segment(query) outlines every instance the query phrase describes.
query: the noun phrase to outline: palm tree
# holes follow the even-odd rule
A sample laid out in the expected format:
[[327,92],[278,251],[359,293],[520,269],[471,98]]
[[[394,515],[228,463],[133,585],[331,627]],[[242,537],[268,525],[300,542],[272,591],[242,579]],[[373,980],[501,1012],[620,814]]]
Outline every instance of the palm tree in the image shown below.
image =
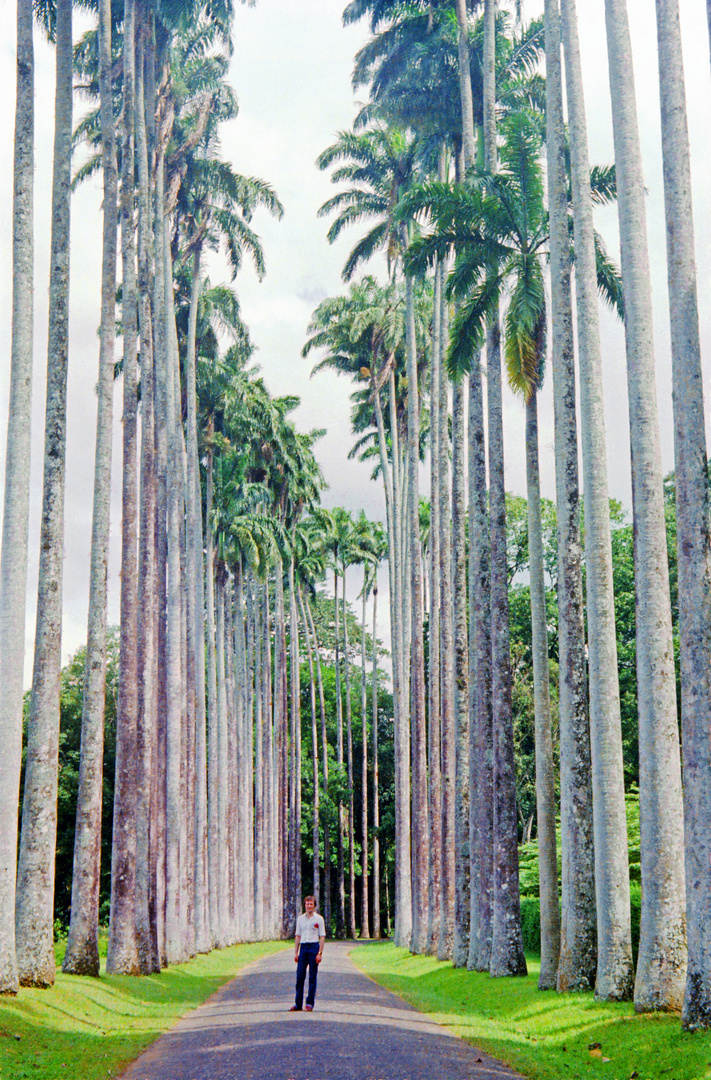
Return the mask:
[[[657,17],[667,233],[667,252],[674,388],[678,574],[679,578],[679,621],[681,641],[681,699],[684,775],[688,964],[682,1023],[688,1028],[711,1027],[711,978],[708,899],[711,894],[711,860],[706,833],[699,826],[711,804],[710,765],[707,741],[702,733],[709,710],[709,673],[711,669],[711,544],[709,536],[709,501],[695,265],[688,134],[678,3],[662,0],[656,4]],[[711,5],[707,6],[711,31]]]
[[11,361],[0,584],[0,736],[4,749],[0,778],[0,993],[18,991],[14,928],[17,840],[16,810],[19,790],[22,734],[22,705],[28,537],[34,280],[33,275],[34,78],[34,59],[32,29],[32,5],[25,0],[17,4],[17,82],[14,151],[12,356]]
[[53,909],[59,721],[59,676],[61,660],[61,612],[66,428],[66,388],[68,349],[69,257],[72,106],[72,0],[61,0],[56,7],[56,84],[53,168],[50,297],[43,497],[35,649],[16,896],[16,948],[20,985],[49,986],[55,981]]
[[[552,355],[554,399],[558,557],[558,600],[561,739],[583,747],[581,765],[589,755],[588,746],[581,560],[577,432],[570,258],[562,87],[560,18],[557,0],[546,6],[546,138],[550,240]],[[561,933],[555,829],[551,830],[550,812],[538,816],[541,916],[541,967],[538,986],[542,989],[564,988],[566,981],[583,986],[590,985],[595,959],[595,922],[590,780],[583,780],[585,769],[571,769],[574,759],[568,746],[564,767],[561,827],[566,831],[563,859],[563,902],[566,948],[561,956]],[[536,806],[555,807],[555,789],[552,754],[545,731],[540,732],[547,750],[536,761]],[[576,818],[565,808],[576,806],[582,797],[587,811]],[[570,781],[577,774],[581,782],[571,800]]]
[[[591,985],[597,947],[599,968],[615,993],[628,994],[631,980],[630,939],[627,891],[626,822],[623,799],[622,757],[607,474],[598,302],[595,274],[595,250],[583,92],[574,4],[564,0],[561,7],[570,131],[570,162],[576,260],[576,298],[581,382],[581,424],[585,505],[585,548],[589,661],[590,730],[595,744],[594,755],[600,765],[592,775],[596,805],[606,829],[595,828],[595,893],[598,898],[596,931],[591,909],[593,871],[564,864],[564,895],[572,900],[571,906],[563,899],[563,945],[558,980],[560,990]],[[581,781],[588,767],[570,771],[571,794],[577,802],[583,793]],[[578,746],[582,743],[580,731],[570,733]],[[575,836],[576,822],[571,816],[568,827]],[[584,846],[589,849],[592,842],[586,837]]]
[[104,2],[99,13],[100,76],[103,180],[103,248],[100,344],[89,607],[82,721],[82,740],[72,883],[72,905],[67,947],[62,966],[64,973],[99,975],[98,934],[104,708],[106,657],[107,562],[110,516],[111,433],[113,408],[115,316],[117,170],[111,80],[111,4]]
[[[400,616],[404,633],[411,632],[410,691],[411,711],[410,724],[406,723],[404,653],[396,636],[397,675],[395,679],[396,715],[396,804],[397,808],[396,939],[400,944],[410,943],[411,933],[416,952],[424,948],[426,921],[427,840],[424,834],[427,818],[424,707],[424,657],[418,613],[421,605],[421,572],[417,549],[418,535],[417,465],[419,458],[419,409],[417,379],[417,346],[413,282],[410,274],[405,274],[405,330],[408,389],[408,424],[407,469],[411,587],[403,592]],[[358,265],[380,247],[386,245],[390,261],[409,244],[408,226],[395,221],[391,210],[414,176],[417,143],[399,129],[378,127],[356,135],[344,131],[334,145],[322,153],[317,162],[322,169],[341,160],[346,163],[332,173],[332,182],[347,181],[354,185],[332,197],[320,209],[319,214],[339,211],[327,235],[333,242],[345,226],[365,216],[377,216],[376,224],[355,246],[345,264],[343,275],[347,281]],[[413,818],[415,862],[410,870],[410,791],[409,770],[411,726],[413,733],[412,766]],[[413,901],[413,882],[417,893]]]
[[[615,154],[618,183],[622,276],[624,285],[634,527],[638,710],[639,714],[641,857],[643,896],[635,1003],[640,1010],[675,1007],[681,999],[685,950],[683,815],[670,598],[654,367],[651,294],[646,226],[645,192],[638,132],[626,0],[606,0],[605,6]],[[610,996],[607,986],[600,986],[600,996]]]

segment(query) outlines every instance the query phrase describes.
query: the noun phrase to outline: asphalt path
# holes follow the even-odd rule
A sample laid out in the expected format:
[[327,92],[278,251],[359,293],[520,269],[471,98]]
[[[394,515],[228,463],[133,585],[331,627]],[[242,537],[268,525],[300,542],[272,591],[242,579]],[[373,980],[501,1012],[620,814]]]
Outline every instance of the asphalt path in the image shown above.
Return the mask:
[[362,974],[348,957],[352,944],[327,942],[319,972],[315,1009],[312,1013],[288,1011],[293,1002],[295,973],[293,947],[250,964],[205,1003],[182,1018],[172,1030],[160,1038],[122,1074],[122,1080],[472,1080],[521,1080],[519,1075],[462,1040]]

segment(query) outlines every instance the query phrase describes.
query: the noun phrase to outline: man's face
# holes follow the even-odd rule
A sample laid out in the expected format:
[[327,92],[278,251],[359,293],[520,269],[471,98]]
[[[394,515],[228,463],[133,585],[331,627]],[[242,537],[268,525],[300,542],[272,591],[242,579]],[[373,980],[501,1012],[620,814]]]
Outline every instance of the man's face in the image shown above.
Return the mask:
[[315,908],[315,903],[312,897],[305,900],[305,910],[307,915],[310,916],[313,912]]

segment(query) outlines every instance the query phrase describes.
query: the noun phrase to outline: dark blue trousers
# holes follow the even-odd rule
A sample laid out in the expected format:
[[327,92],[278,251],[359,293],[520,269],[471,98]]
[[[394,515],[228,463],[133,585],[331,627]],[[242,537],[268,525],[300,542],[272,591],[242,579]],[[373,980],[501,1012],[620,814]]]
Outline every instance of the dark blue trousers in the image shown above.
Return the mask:
[[306,1005],[314,1006],[317,984],[318,965],[316,959],[319,949],[319,942],[315,943],[302,943],[300,947],[296,975],[296,989],[295,1004],[297,1009],[301,1009],[303,1004],[303,992],[307,969],[309,973],[309,981]]

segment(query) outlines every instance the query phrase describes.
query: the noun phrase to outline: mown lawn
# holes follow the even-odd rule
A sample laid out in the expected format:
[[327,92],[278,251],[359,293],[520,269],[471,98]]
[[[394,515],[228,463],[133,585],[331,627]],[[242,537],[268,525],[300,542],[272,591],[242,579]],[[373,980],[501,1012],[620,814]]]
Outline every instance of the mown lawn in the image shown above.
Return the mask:
[[561,995],[537,990],[539,959],[529,956],[529,975],[523,979],[491,979],[485,974],[468,972],[428,957],[416,956],[389,943],[374,943],[354,948],[350,957],[366,974],[442,1024],[534,1080],[711,1080],[711,1033],[684,1034],[678,1015],[637,1016],[631,1003],[602,1004],[595,1001],[592,994]]
[[264,955],[285,949],[283,941],[239,945],[200,956],[185,964],[168,968],[159,974],[150,977],[102,976],[98,979],[58,974],[55,986],[48,990],[21,989],[16,997],[0,997],[0,1080],[104,1080],[119,1075],[123,1068],[190,1009],[197,1007],[248,963]]

